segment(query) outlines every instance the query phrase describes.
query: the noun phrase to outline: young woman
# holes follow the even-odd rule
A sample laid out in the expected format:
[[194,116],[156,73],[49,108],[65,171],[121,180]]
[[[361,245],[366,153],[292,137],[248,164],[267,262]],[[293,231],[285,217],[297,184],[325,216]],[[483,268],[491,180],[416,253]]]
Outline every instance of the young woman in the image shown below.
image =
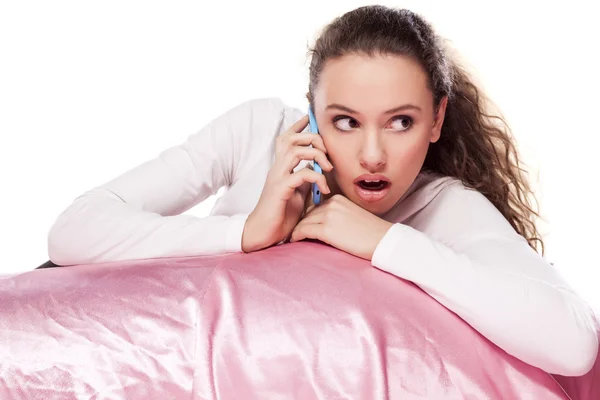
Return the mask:
[[[307,133],[308,116],[274,98],[248,101],[220,116],[182,144],[77,198],[58,218],[49,234],[49,252],[52,262],[64,265],[138,259],[256,251],[287,241],[315,239],[372,262],[373,266],[415,283],[508,353],[551,373],[580,376],[592,368],[598,348],[595,320],[589,308],[536,250],[544,247],[536,228],[530,190],[509,131],[501,119],[487,114],[485,99],[466,72],[449,55],[430,25],[414,12],[369,5],[350,12],[328,24],[312,50],[308,99],[317,119],[321,135]],[[181,214],[225,186],[227,190],[206,219]],[[311,183],[316,183],[325,195],[323,203],[314,207],[309,194]],[[310,167],[315,159],[325,171],[321,175]]]

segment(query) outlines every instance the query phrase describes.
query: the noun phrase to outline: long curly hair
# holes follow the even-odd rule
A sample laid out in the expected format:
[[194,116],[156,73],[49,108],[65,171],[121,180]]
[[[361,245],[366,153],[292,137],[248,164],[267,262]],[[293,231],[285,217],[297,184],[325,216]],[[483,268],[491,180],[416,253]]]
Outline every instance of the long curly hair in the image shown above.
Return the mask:
[[433,92],[434,105],[436,110],[444,96],[449,97],[440,139],[430,145],[422,170],[459,178],[465,186],[479,191],[497,208],[517,232],[526,239],[532,248],[544,255],[544,244],[536,224],[538,202],[530,186],[527,175],[519,156],[510,128],[500,113],[490,113],[493,105],[455,56],[450,54],[450,49],[424,18],[408,10],[375,5],[357,8],[335,19],[325,27],[308,54],[310,59],[308,100],[314,108],[313,94],[327,60],[349,54],[388,54],[410,56],[419,62],[428,76],[429,89]]

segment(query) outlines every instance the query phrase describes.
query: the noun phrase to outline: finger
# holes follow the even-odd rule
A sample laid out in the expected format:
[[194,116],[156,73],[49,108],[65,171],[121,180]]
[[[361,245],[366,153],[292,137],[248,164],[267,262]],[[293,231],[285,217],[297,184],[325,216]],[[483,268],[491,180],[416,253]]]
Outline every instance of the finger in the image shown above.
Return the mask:
[[323,224],[315,224],[299,223],[291,234],[290,242],[295,242],[300,241],[306,239],[315,239],[323,241]]
[[295,190],[301,186],[304,182],[316,183],[322,193],[329,194],[331,191],[327,184],[325,176],[310,169],[304,168],[294,173],[290,174],[285,183],[287,187],[289,196],[285,200],[289,199]]
[[311,160],[317,161],[323,170],[330,171],[333,169],[333,165],[329,161],[326,156],[321,150],[313,148],[300,146],[295,146],[284,156],[285,160],[283,163],[287,173],[291,173],[302,160],[313,161]]
[[316,205],[313,203],[308,207],[307,208],[303,217],[303,219],[308,218],[310,214],[310,216],[314,215],[318,215],[320,219],[321,223],[322,221],[322,214],[323,214],[327,211],[328,207],[328,202],[324,201],[321,205]]
[[302,195],[302,197],[309,197],[305,195],[307,195],[311,188],[311,183],[307,182],[303,182],[297,189]]
[[302,223],[315,224],[323,224],[324,222],[324,217],[325,213],[322,210],[323,207],[315,207],[317,208],[312,208],[311,211],[307,211],[302,218]]
[[313,133],[287,133],[276,137],[276,154],[285,154],[295,147],[300,146],[307,147],[311,146],[320,150],[326,155],[327,151],[321,136]]
[[293,133],[299,133],[303,131],[309,123],[309,118],[308,113],[301,118],[301,119],[297,121],[285,132],[286,134]]
[[308,208],[307,206],[304,216],[306,216],[310,214],[313,210],[314,209],[318,206],[317,205],[311,202],[311,204]]
[[322,138],[321,135],[316,134],[312,133],[294,133],[296,134],[291,134],[285,139],[289,141],[290,146],[309,146],[311,145],[315,148],[317,148],[327,154],[327,151]]

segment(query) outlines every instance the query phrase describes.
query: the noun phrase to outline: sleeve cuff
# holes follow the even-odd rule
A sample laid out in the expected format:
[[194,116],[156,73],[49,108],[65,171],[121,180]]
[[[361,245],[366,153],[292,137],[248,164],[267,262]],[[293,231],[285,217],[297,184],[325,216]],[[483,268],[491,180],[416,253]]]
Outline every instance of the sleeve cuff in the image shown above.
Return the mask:
[[242,237],[245,224],[249,214],[237,214],[229,217],[228,223],[225,234],[225,241],[224,248],[225,252],[230,253],[237,253],[242,252]]
[[396,223],[388,230],[377,246],[372,257],[372,265],[380,269],[387,270],[386,266],[390,265],[394,252],[397,248],[398,245],[406,235],[408,230],[412,229],[411,227],[402,224]]

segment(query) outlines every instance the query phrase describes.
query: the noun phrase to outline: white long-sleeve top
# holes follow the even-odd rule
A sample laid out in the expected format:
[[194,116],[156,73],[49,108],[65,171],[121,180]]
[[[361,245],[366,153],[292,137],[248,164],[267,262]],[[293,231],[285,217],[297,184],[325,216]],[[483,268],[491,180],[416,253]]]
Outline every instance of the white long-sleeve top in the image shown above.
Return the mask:
[[[378,245],[372,259],[373,266],[414,283],[509,354],[551,373],[566,375],[583,375],[593,366],[598,350],[597,326],[591,309],[567,284],[555,269],[534,251],[491,203],[479,192],[465,188],[458,179],[422,173],[392,210],[382,217],[394,224]],[[125,260],[241,252],[241,238],[246,218],[256,205],[274,157],[275,138],[303,116],[305,112],[285,105],[280,99],[260,99],[246,102],[221,115],[181,144],[167,149],[155,158],[78,197],[57,219],[50,230],[48,241],[50,259],[58,265],[67,265]],[[208,216],[203,218],[182,214],[222,188],[227,188]]]

